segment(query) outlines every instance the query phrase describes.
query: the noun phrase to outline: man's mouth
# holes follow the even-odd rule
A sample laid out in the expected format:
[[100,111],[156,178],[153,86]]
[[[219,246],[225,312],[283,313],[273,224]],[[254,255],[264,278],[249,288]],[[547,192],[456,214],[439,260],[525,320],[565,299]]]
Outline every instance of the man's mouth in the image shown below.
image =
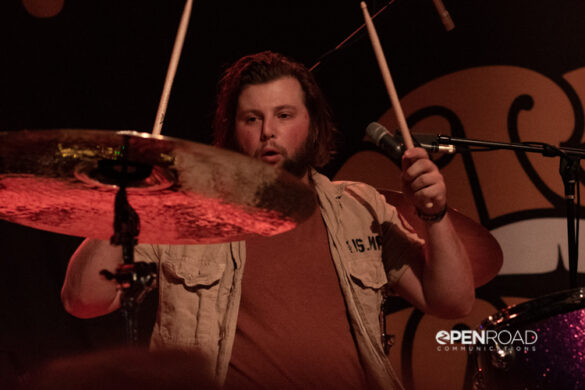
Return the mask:
[[280,161],[282,157],[282,155],[278,149],[276,148],[271,147],[267,147],[267,148],[262,149],[260,153],[260,159],[265,162],[272,164],[274,164]]

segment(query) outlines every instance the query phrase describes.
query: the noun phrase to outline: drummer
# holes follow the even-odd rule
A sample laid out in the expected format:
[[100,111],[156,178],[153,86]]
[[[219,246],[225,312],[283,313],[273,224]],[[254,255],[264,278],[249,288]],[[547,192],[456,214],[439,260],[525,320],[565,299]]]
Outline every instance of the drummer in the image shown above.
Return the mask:
[[[402,161],[402,189],[425,222],[425,237],[420,238],[404,225],[395,208],[370,186],[360,183],[332,182],[316,171],[329,161],[332,151],[334,127],[324,98],[311,73],[302,65],[276,53],[264,52],[241,58],[224,73],[219,85],[218,105],[214,123],[215,145],[232,149],[288,171],[315,189],[319,206],[310,218],[291,231],[272,237],[260,237],[241,242],[210,245],[137,245],[136,261],[157,262],[159,268],[158,281],[159,307],[151,342],[153,348],[193,348],[207,357],[207,372],[228,388],[334,388],[339,389],[402,388],[382,348],[378,319],[382,286],[388,283],[392,290],[421,311],[443,317],[460,317],[470,313],[474,300],[474,287],[469,259],[453,229],[447,210],[446,188],[442,175],[423,149],[416,148],[405,151]],[[71,258],[62,292],[62,298],[67,311],[83,319],[103,315],[120,308],[120,293],[113,284],[98,275],[101,269],[115,270],[122,261],[120,248],[103,241],[87,239]]]

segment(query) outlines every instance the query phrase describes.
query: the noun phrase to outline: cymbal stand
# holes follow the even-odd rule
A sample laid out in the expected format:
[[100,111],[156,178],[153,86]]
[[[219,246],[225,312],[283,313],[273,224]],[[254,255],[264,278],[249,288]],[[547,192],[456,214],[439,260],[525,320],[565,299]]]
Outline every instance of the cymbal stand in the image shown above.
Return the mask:
[[559,171],[564,183],[564,188],[566,211],[567,228],[568,236],[568,247],[570,288],[577,288],[578,259],[578,252],[576,226],[578,222],[577,210],[575,202],[575,190],[577,183],[577,177],[580,160],[578,157],[567,155],[561,156]]
[[134,248],[137,243],[137,237],[139,233],[139,217],[135,211],[128,202],[126,189],[129,177],[127,156],[129,147],[128,139],[126,136],[121,155],[120,175],[116,177],[119,187],[115,200],[114,233],[110,240],[111,245],[122,245],[123,264],[119,266],[114,274],[106,270],[102,270],[100,274],[104,275],[108,280],[115,280],[122,291],[121,302],[121,308],[125,321],[127,341],[128,345],[136,345],[138,341],[137,320],[138,307],[148,292],[153,289],[153,283],[157,276],[156,263],[134,262]]

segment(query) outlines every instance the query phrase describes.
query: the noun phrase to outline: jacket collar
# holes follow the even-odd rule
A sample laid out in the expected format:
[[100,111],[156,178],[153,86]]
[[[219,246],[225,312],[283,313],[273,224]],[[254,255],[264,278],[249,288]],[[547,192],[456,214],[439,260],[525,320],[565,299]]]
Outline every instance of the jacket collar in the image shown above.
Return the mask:
[[337,234],[341,224],[340,216],[341,212],[341,199],[346,186],[344,182],[337,183],[333,183],[325,176],[312,169],[310,175],[311,180],[317,194],[322,215],[323,218],[328,230],[333,234]]
[[345,183],[341,182],[334,183],[325,176],[319,173],[313,168],[311,168],[310,177],[311,181],[314,185],[319,195],[321,196],[321,193],[324,193],[331,197],[339,198],[343,195],[346,186]]

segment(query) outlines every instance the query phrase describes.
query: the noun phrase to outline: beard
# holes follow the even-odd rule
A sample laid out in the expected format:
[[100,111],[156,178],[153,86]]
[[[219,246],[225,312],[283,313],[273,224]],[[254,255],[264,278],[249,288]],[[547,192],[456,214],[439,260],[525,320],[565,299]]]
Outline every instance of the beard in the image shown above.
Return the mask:
[[290,173],[298,178],[302,178],[308,173],[313,153],[312,149],[310,146],[311,144],[308,139],[303,146],[291,156],[286,155],[283,163],[282,164],[282,169]]

